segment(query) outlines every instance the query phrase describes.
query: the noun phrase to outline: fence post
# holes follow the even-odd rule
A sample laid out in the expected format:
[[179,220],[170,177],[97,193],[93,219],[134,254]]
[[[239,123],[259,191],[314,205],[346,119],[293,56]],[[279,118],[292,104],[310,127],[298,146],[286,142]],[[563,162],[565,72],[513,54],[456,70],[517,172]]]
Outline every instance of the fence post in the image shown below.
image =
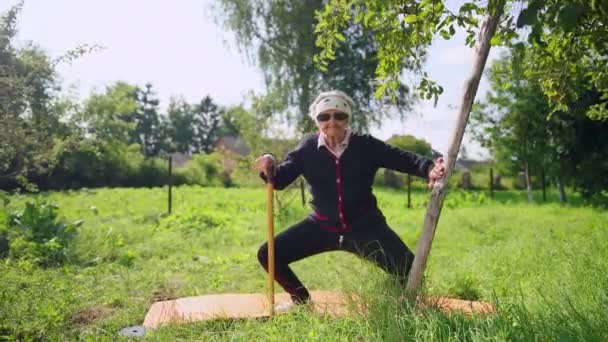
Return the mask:
[[168,214],[171,214],[172,210],[172,157],[173,156],[169,155],[168,160],[168,169],[169,173],[168,178]]

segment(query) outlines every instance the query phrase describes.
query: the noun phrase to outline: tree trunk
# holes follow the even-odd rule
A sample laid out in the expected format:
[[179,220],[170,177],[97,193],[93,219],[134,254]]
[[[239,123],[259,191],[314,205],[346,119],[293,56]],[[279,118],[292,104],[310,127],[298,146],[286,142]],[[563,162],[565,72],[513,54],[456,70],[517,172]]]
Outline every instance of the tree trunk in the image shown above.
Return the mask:
[[446,161],[445,181],[437,183],[431,193],[431,197],[427,207],[422,234],[417,245],[416,255],[408,278],[407,291],[410,297],[415,297],[421,285],[423,275],[435,232],[437,224],[448,187],[448,182],[454,168],[470,113],[491,46],[490,41],[495,32],[504,8],[505,0],[498,0],[494,14],[486,18],[480,29],[476,55],[471,76],[466,80],[464,93],[460,104],[457,125],[451,140]]
[[527,192],[528,200],[529,202],[533,202],[533,197],[532,190],[529,173],[529,165],[527,161],[525,163],[525,179]]
[[545,173],[544,169],[545,168],[541,169],[541,178],[542,194],[543,202],[546,202],[546,190]]
[[557,180],[557,187],[558,185],[560,203],[564,205],[567,201],[565,190],[563,184],[563,183],[559,177]]

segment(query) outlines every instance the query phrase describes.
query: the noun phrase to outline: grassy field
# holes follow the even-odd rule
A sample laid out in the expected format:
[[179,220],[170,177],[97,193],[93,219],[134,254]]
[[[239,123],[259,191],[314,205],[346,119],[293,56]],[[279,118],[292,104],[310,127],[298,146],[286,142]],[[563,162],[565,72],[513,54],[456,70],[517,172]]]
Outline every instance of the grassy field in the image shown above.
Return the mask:
[[[481,193],[450,193],[442,212],[426,275],[425,291],[431,294],[490,301],[499,307],[498,313],[490,316],[445,315],[432,310],[414,309],[396,300],[399,292],[390,278],[374,267],[346,253],[327,253],[293,264],[295,271],[310,289],[341,290],[362,295],[372,305],[368,315],[331,319],[301,311],[267,320],[228,321],[168,326],[147,333],[146,338],[152,340],[275,340],[279,341],[326,340],[430,340],[587,340],[591,341],[608,340],[608,211],[582,205],[576,197],[566,206],[556,204],[556,194],[549,193],[550,203],[529,205],[523,192],[499,192],[493,201]],[[258,247],[266,238],[265,189],[174,188],[174,211],[166,216],[166,189],[102,189],[47,193],[36,196],[57,203],[61,215],[68,221],[85,220],[69,249],[67,263],[62,266],[42,268],[27,261],[0,260],[0,340],[62,339],[117,340],[120,328],[141,324],[148,308],[156,300],[213,293],[236,292],[262,292],[266,290],[266,277],[255,257]],[[413,193],[414,208],[406,209],[404,191],[376,190],[379,201],[389,223],[413,250],[419,235],[428,193]],[[279,231],[306,215],[297,190],[280,193],[280,206],[277,210],[276,226]],[[8,211],[19,209],[34,196],[12,196]]]

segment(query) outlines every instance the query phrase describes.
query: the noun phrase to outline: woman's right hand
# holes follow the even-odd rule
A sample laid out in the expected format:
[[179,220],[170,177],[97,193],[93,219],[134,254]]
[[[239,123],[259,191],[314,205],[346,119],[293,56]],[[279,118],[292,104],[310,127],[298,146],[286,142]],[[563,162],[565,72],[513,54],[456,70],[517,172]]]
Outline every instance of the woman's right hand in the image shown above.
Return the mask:
[[267,178],[271,178],[271,176],[274,176],[274,169],[275,163],[274,159],[271,155],[267,154],[265,154],[255,160],[254,165],[255,169],[263,173],[266,177]]

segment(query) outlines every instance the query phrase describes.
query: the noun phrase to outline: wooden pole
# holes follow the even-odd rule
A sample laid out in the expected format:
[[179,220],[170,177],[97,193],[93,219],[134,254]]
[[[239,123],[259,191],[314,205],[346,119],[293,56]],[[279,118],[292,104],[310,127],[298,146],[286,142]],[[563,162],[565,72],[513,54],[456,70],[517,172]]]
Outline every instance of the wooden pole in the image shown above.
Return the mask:
[[273,184],[270,182],[268,182],[267,187],[267,209],[268,231],[268,278],[269,284],[268,299],[270,307],[269,311],[269,315],[272,317],[274,314],[274,284],[275,276],[274,233],[273,203]]
[[422,234],[418,242],[416,253],[408,279],[407,292],[411,298],[415,298],[421,285],[426,264],[445,196],[448,188],[447,184],[454,168],[468,119],[491,46],[490,41],[495,32],[505,5],[505,0],[497,0],[495,13],[486,17],[480,29],[478,40],[479,44],[477,48],[472,74],[466,82],[464,92],[459,109],[458,121],[450,143],[445,168],[445,181],[436,183],[431,193],[431,197],[427,207]]
[[172,210],[172,157],[173,156],[169,155],[168,162],[168,171],[169,175],[168,178],[168,214],[171,214]]

